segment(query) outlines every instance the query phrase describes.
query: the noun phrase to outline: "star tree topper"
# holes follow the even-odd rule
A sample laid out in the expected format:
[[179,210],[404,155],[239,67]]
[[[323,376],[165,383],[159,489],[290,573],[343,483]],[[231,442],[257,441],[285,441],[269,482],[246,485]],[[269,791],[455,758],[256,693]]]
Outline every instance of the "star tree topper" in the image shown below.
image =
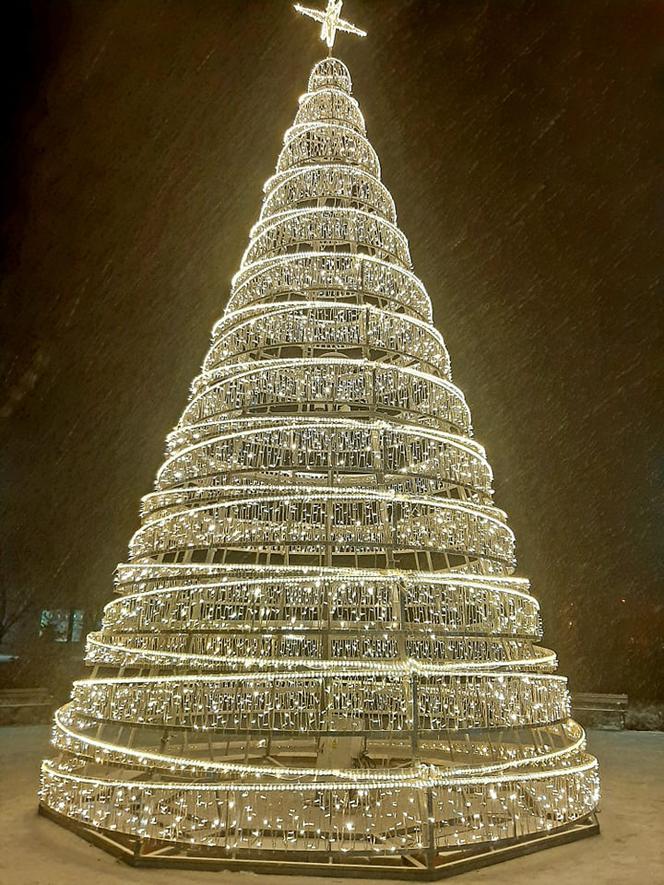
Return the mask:
[[335,41],[337,31],[342,31],[362,37],[367,36],[366,32],[356,27],[339,16],[343,5],[343,0],[329,0],[325,11],[307,8],[299,4],[294,4],[294,8],[301,14],[308,16],[322,24],[321,31],[321,40],[327,44],[329,50],[331,51]]

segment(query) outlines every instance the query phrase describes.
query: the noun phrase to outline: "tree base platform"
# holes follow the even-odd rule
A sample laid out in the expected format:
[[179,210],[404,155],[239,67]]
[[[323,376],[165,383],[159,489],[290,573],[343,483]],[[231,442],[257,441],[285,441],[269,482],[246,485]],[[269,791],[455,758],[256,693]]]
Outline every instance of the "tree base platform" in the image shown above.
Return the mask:
[[408,854],[385,855],[300,853],[296,860],[293,856],[295,852],[238,851],[220,855],[215,849],[193,848],[184,844],[146,840],[107,830],[99,830],[74,821],[40,803],[39,813],[131,866],[212,871],[245,871],[276,875],[343,876],[352,878],[433,881],[446,878],[525,855],[599,834],[600,828],[595,813],[584,819],[551,831],[485,845],[453,849],[425,850]]

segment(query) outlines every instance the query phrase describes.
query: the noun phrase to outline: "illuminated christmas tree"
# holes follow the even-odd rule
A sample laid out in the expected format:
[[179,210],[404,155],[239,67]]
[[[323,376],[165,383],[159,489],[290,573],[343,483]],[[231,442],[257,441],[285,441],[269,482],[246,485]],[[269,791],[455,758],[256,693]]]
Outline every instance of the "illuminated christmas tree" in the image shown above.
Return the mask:
[[[143,498],[142,525],[131,541],[129,562],[117,568],[117,599],[106,606],[101,630],[87,638],[91,676],[74,684],[71,701],[56,713],[52,739],[59,755],[43,765],[42,811],[138,862],[236,865],[276,860],[293,864],[371,865],[413,876],[462,864],[494,846],[562,840],[596,831],[597,763],[586,753],[584,731],[569,718],[569,696],[552,652],[535,644],[541,635],[539,608],[525,578],[515,577],[514,539],[503,512],[492,504],[492,474],[483,449],[472,437],[470,413],[462,392],[451,382],[448,353],[432,321],[430,298],[411,268],[408,242],[396,223],[395,203],[386,187],[344,64],[331,56],[316,64],[281,152],[227,304],[156,479],[155,491]],[[333,1],[325,14],[301,9],[322,21],[325,42],[333,43],[336,29],[352,30]]]

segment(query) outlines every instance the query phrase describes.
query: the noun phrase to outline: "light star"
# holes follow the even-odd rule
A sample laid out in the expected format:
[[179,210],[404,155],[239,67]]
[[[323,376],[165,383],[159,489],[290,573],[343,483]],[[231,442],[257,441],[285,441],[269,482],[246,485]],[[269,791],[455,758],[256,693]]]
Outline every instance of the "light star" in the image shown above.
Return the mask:
[[327,9],[323,11],[304,7],[299,4],[294,4],[295,9],[301,14],[308,16],[322,24],[321,31],[321,40],[326,43],[330,51],[334,44],[337,30],[363,37],[367,36],[366,32],[356,27],[339,16],[343,5],[343,0],[328,0]]

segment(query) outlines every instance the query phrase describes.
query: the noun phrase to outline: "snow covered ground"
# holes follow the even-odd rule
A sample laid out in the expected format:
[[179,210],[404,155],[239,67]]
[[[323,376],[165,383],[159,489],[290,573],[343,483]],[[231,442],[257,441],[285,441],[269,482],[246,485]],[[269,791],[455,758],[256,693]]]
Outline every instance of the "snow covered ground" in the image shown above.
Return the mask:
[[[591,732],[590,748],[600,758],[603,798],[600,816],[602,835],[462,875],[458,881],[464,885],[487,883],[494,885],[633,885],[664,883],[664,732]],[[49,752],[47,744],[48,729],[44,726],[0,727],[0,885],[69,885],[86,882],[102,885],[133,883],[151,885],[269,885],[304,885],[312,879],[261,876],[249,873],[214,873],[132,869],[44,818],[38,817],[36,793],[40,758]]]

